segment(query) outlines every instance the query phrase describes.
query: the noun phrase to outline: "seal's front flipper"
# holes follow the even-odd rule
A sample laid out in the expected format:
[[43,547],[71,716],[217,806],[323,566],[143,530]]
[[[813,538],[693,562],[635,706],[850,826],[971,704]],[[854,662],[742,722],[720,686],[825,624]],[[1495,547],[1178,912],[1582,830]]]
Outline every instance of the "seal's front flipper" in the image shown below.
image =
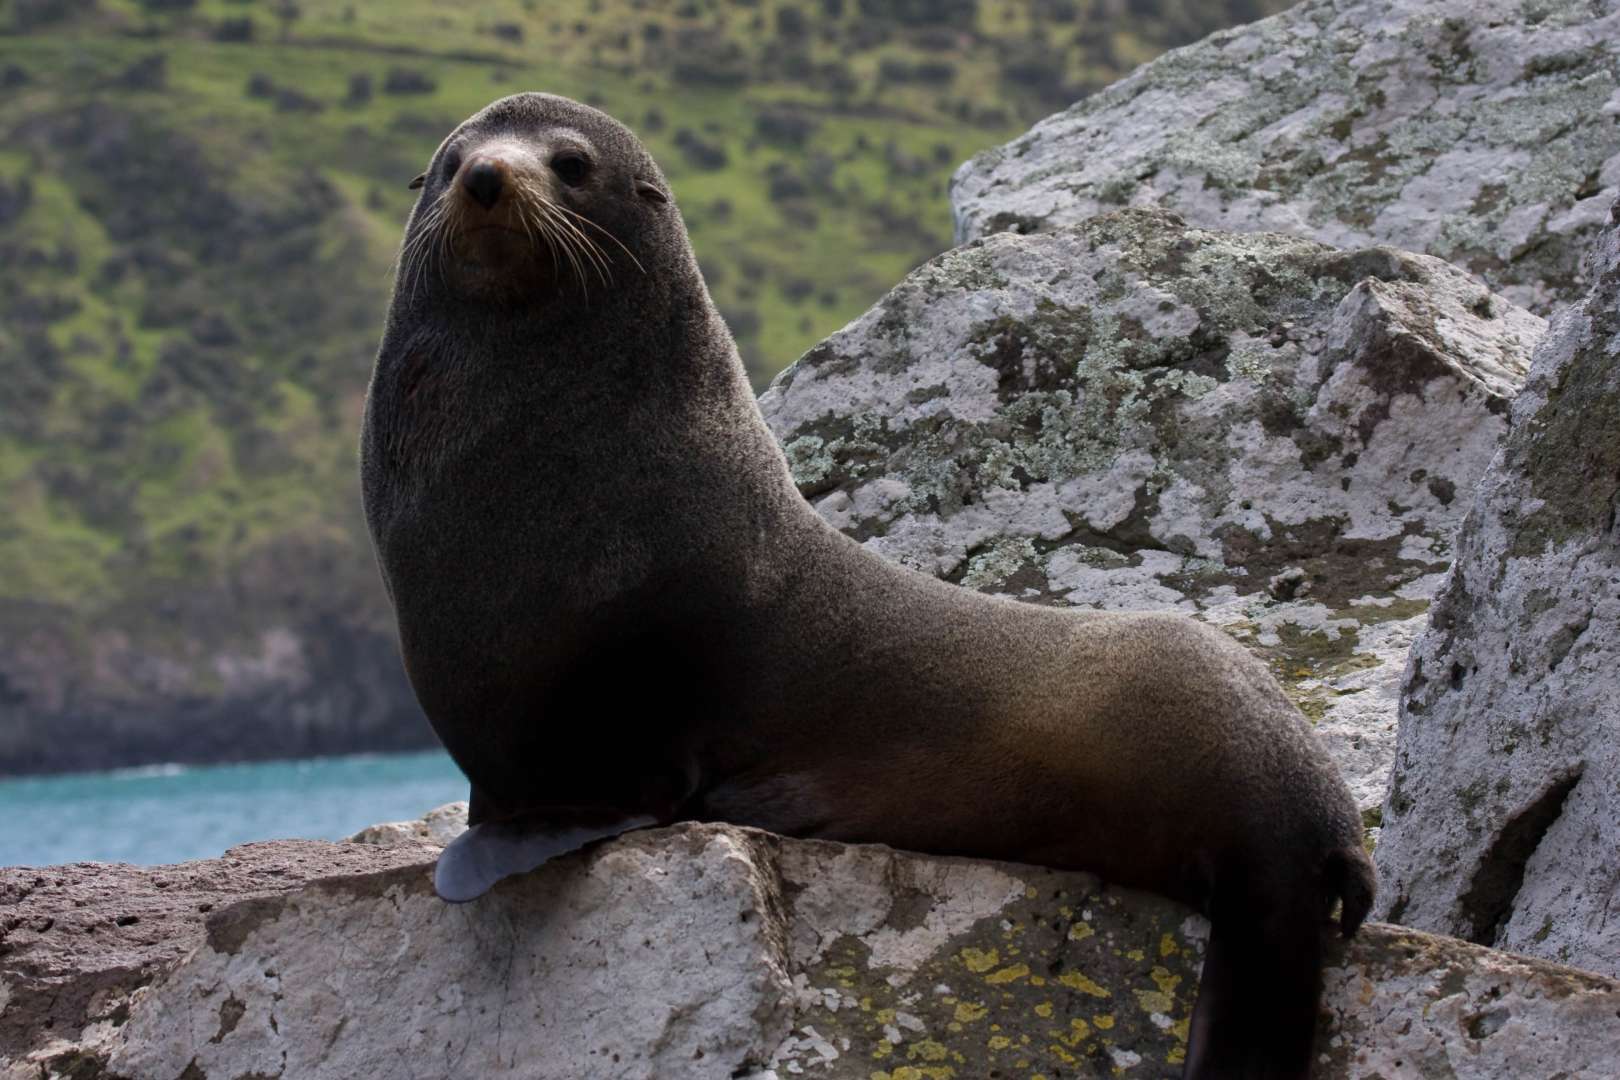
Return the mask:
[[656,824],[655,817],[637,816],[597,825],[547,825],[524,820],[482,822],[467,829],[443,850],[435,867],[434,884],[437,894],[446,902],[461,903],[478,898],[505,877],[527,872],[558,856],[572,852],[590,842]]

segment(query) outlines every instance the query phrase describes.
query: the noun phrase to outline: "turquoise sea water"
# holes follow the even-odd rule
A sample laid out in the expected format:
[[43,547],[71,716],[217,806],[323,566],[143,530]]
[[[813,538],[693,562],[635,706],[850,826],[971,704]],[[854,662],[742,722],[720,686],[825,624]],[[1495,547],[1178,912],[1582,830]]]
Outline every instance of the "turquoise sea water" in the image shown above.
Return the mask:
[[339,839],[371,824],[417,817],[435,806],[466,797],[466,782],[444,752],[431,752],[201,767],[161,766],[101,773],[0,780],[0,866],[52,864],[94,860],[154,864],[217,856],[229,846],[247,841],[280,838]]

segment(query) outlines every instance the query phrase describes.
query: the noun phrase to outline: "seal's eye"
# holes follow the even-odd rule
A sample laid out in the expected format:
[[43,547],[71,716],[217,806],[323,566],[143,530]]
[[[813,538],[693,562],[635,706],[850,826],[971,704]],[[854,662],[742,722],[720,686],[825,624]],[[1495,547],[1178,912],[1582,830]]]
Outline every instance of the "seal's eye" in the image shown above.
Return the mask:
[[453,179],[459,170],[462,161],[461,156],[458,152],[452,151],[446,155],[443,164],[443,174],[447,182]]
[[577,186],[585,180],[590,170],[590,160],[582,154],[575,151],[564,151],[552,159],[549,165],[562,181],[569,186]]

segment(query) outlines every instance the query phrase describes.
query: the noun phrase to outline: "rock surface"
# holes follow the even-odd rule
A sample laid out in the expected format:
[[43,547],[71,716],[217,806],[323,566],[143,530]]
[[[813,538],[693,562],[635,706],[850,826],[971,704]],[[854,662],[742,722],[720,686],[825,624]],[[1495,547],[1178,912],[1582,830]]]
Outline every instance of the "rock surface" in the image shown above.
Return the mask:
[[[175,898],[170,924],[178,949],[102,988],[120,1003],[49,1045],[17,1042],[17,1028],[6,1028],[6,1080],[59,1076],[118,1078],[339,1077],[691,1078],[821,1076],[837,1080],[964,1080],[994,1076],[1177,1076],[1207,927],[1198,916],[1159,898],[1113,889],[1089,875],[900,853],[881,847],[794,841],[725,826],[688,826],[630,835],[503,884],[485,900],[453,908],[432,896],[427,862],[390,863],[403,853],[350,844],[256,844],[227,856],[247,899],[206,914],[161,880],[225,872],[210,862],[129,872],[115,893],[88,898],[84,919],[142,904],[149,911]],[[1620,1055],[1620,983],[1399,928],[1372,926],[1330,960],[1316,1076],[1600,1077]],[[242,869],[261,863],[292,880],[323,859],[335,874],[288,889],[266,888]],[[72,900],[35,892],[8,905],[22,919],[52,918]],[[1,1016],[17,1007],[18,957],[0,954]],[[101,944],[71,937],[86,964],[105,954]]]
[[1033,600],[1116,608],[1180,608],[1223,626],[1264,653],[1326,738],[1364,811],[1381,805],[1393,750],[1396,691],[1407,648],[1441,572],[1467,497],[1493,456],[1543,322],[1439,260],[1380,247],[1346,252],[1285,235],[1219,233],[1191,227],[1166,211],[1126,210],[1036,236],[999,234],[946,253],[912,274],[873,309],[784,371],[760,401],[804,493],[830,521],[883,554],[965,585]]
[[1129,204],[1165,206],[1206,228],[1282,231],[1349,248],[1380,242],[1439,256],[1479,274],[1503,295],[1543,313],[1586,292],[1580,265],[1620,187],[1620,5],[1613,0],[1309,0],[1279,15],[1174,51],[962,167],[952,185],[959,241],[1006,229],[1042,231]]
[[457,801],[440,806],[411,821],[381,823],[367,827],[347,838],[348,842],[387,847],[423,846],[440,850],[468,828],[469,804],[465,801]]
[[280,841],[239,846],[217,859],[159,867],[88,863],[39,868],[0,868],[0,1059],[19,1060],[37,1051],[47,1060],[67,1052],[84,1031],[109,1029],[128,1016],[131,993],[173,967],[203,940],[204,923],[209,914],[234,902],[297,888],[314,879],[371,872],[423,859],[421,849],[403,852],[311,841]]
[[1620,976],[1620,623],[1620,279],[1620,209],[1618,203],[1592,268],[1595,286],[1584,302],[1560,315],[1537,351],[1529,384],[1515,405],[1513,433],[1479,489],[1458,539],[1458,561],[1414,650],[1402,701],[1398,755],[1377,859],[1385,880],[1383,910],[1395,920]]

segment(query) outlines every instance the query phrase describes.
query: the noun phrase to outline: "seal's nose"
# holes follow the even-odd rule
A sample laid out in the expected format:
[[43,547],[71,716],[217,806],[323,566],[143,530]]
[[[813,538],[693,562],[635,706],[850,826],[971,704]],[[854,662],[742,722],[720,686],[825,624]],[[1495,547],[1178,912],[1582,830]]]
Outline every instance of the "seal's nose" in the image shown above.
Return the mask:
[[463,179],[464,188],[485,210],[493,208],[501,196],[503,185],[501,172],[495,165],[487,161],[479,161],[468,168]]

